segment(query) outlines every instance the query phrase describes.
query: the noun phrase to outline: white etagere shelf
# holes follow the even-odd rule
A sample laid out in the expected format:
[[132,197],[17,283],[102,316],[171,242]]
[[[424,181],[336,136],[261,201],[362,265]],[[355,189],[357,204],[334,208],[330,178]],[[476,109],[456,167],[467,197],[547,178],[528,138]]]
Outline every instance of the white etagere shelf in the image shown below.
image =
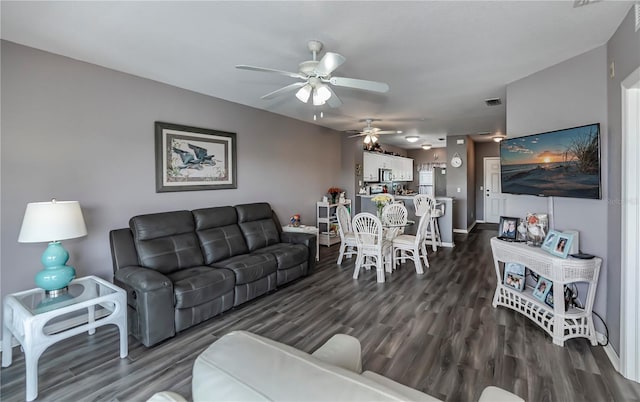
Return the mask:
[[351,208],[351,200],[347,199],[344,203],[333,203],[318,201],[316,206],[317,212],[317,226],[319,230],[318,243],[321,245],[330,246],[342,242],[337,231],[331,232],[331,225],[338,225],[336,213],[336,208],[341,205]]
[[[537,247],[530,247],[523,243],[506,242],[492,237],[491,244],[497,278],[497,285],[493,300],[493,307],[503,306],[522,313],[546,331],[553,339],[554,344],[563,346],[565,341],[572,338],[583,337],[588,338],[593,346],[598,345],[593,320],[592,310],[602,259],[597,257],[589,260],[569,258],[565,259],[553,256]],[[508,262],[519,263],[541,276],[553,282],[554,307],[549,306],[533,296],[533,289],[527,286],[522,292],[504,285],[501,264]],[[564,293],[564,284],[583,282],[588,284],[587,296],[583,308],[572,307],[565,311]]]

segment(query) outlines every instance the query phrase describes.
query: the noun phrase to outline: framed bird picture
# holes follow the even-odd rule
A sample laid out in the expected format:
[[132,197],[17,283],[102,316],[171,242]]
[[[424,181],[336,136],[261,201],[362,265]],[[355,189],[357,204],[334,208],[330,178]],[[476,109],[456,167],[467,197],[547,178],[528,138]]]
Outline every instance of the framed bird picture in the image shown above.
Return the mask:
[[156,192],[189,191],[200,190],[233,189],[237,188],[236,159],[236,134],[227,132],[160,122],[155,122],[156,178]]

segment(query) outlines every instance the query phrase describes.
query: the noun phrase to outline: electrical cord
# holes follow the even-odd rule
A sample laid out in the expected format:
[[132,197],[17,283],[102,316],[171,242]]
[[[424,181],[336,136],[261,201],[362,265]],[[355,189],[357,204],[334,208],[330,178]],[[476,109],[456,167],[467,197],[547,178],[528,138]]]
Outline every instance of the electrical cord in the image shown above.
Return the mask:
[[[584,309],[584,304],[583,306],[578,297],[578,288],[576,284],[572,282],[572,293],[573,291],[572,302],[578,307]],[[593,311],[592,312],[593,314],[598,317],[603,324],[605,328],[605,334],[606,342],[603,344],[598,341],[598,344],[603,347],[608,345],[609,343],[609,331],[607,326],[604,320],[597,312]]]
[[606,339],[606,343],[602,344],[599,342],[597,343],[601,346],[607,346],[609,343],[609,331],[607,326],[605,322],[602,318],[597,312],[593,311],[591,312],[598,317],[604,325],[606,333],[605,335]]

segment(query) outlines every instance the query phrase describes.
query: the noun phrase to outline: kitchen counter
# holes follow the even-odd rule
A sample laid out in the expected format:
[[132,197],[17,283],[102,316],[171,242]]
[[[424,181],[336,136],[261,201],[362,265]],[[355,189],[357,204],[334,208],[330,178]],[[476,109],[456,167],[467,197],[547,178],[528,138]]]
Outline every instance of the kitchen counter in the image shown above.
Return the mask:
[[[453,236],[453,220],[452,216],[453,206],[453,197],[435,197],[438,204],[442,204],[444,211],[444,215],[438,218],[438,223],[440,230],[442,241],[442,246],[447,247],[454,247]],[[413,202],[414,195],[393,195],[395,200],[402,200],[407,208],[409,220],[419,221],[419,217],[416,217]],[[360,203],[361,212],[368,212],[374,214],[378,213],[377,212],[375,203],[365,200],[381,194],[376,194],[372,195],[356,195],[362,199]],[[417,228],[417,224],[408,227],[405,231],[408,234],[415,234]]]

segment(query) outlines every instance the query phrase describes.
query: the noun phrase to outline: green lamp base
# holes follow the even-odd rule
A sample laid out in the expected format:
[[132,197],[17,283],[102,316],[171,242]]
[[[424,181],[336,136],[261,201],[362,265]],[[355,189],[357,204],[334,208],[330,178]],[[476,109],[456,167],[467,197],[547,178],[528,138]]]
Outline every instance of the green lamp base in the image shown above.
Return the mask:
[[66,265],[69,255],[59,241],[51,242],[43,254],[41,260],[45,268],[36,274],[35,279],[35,285],[47,291],[48,296],[54,296],[65,292],[66,287],[75,277],[75,268]]

